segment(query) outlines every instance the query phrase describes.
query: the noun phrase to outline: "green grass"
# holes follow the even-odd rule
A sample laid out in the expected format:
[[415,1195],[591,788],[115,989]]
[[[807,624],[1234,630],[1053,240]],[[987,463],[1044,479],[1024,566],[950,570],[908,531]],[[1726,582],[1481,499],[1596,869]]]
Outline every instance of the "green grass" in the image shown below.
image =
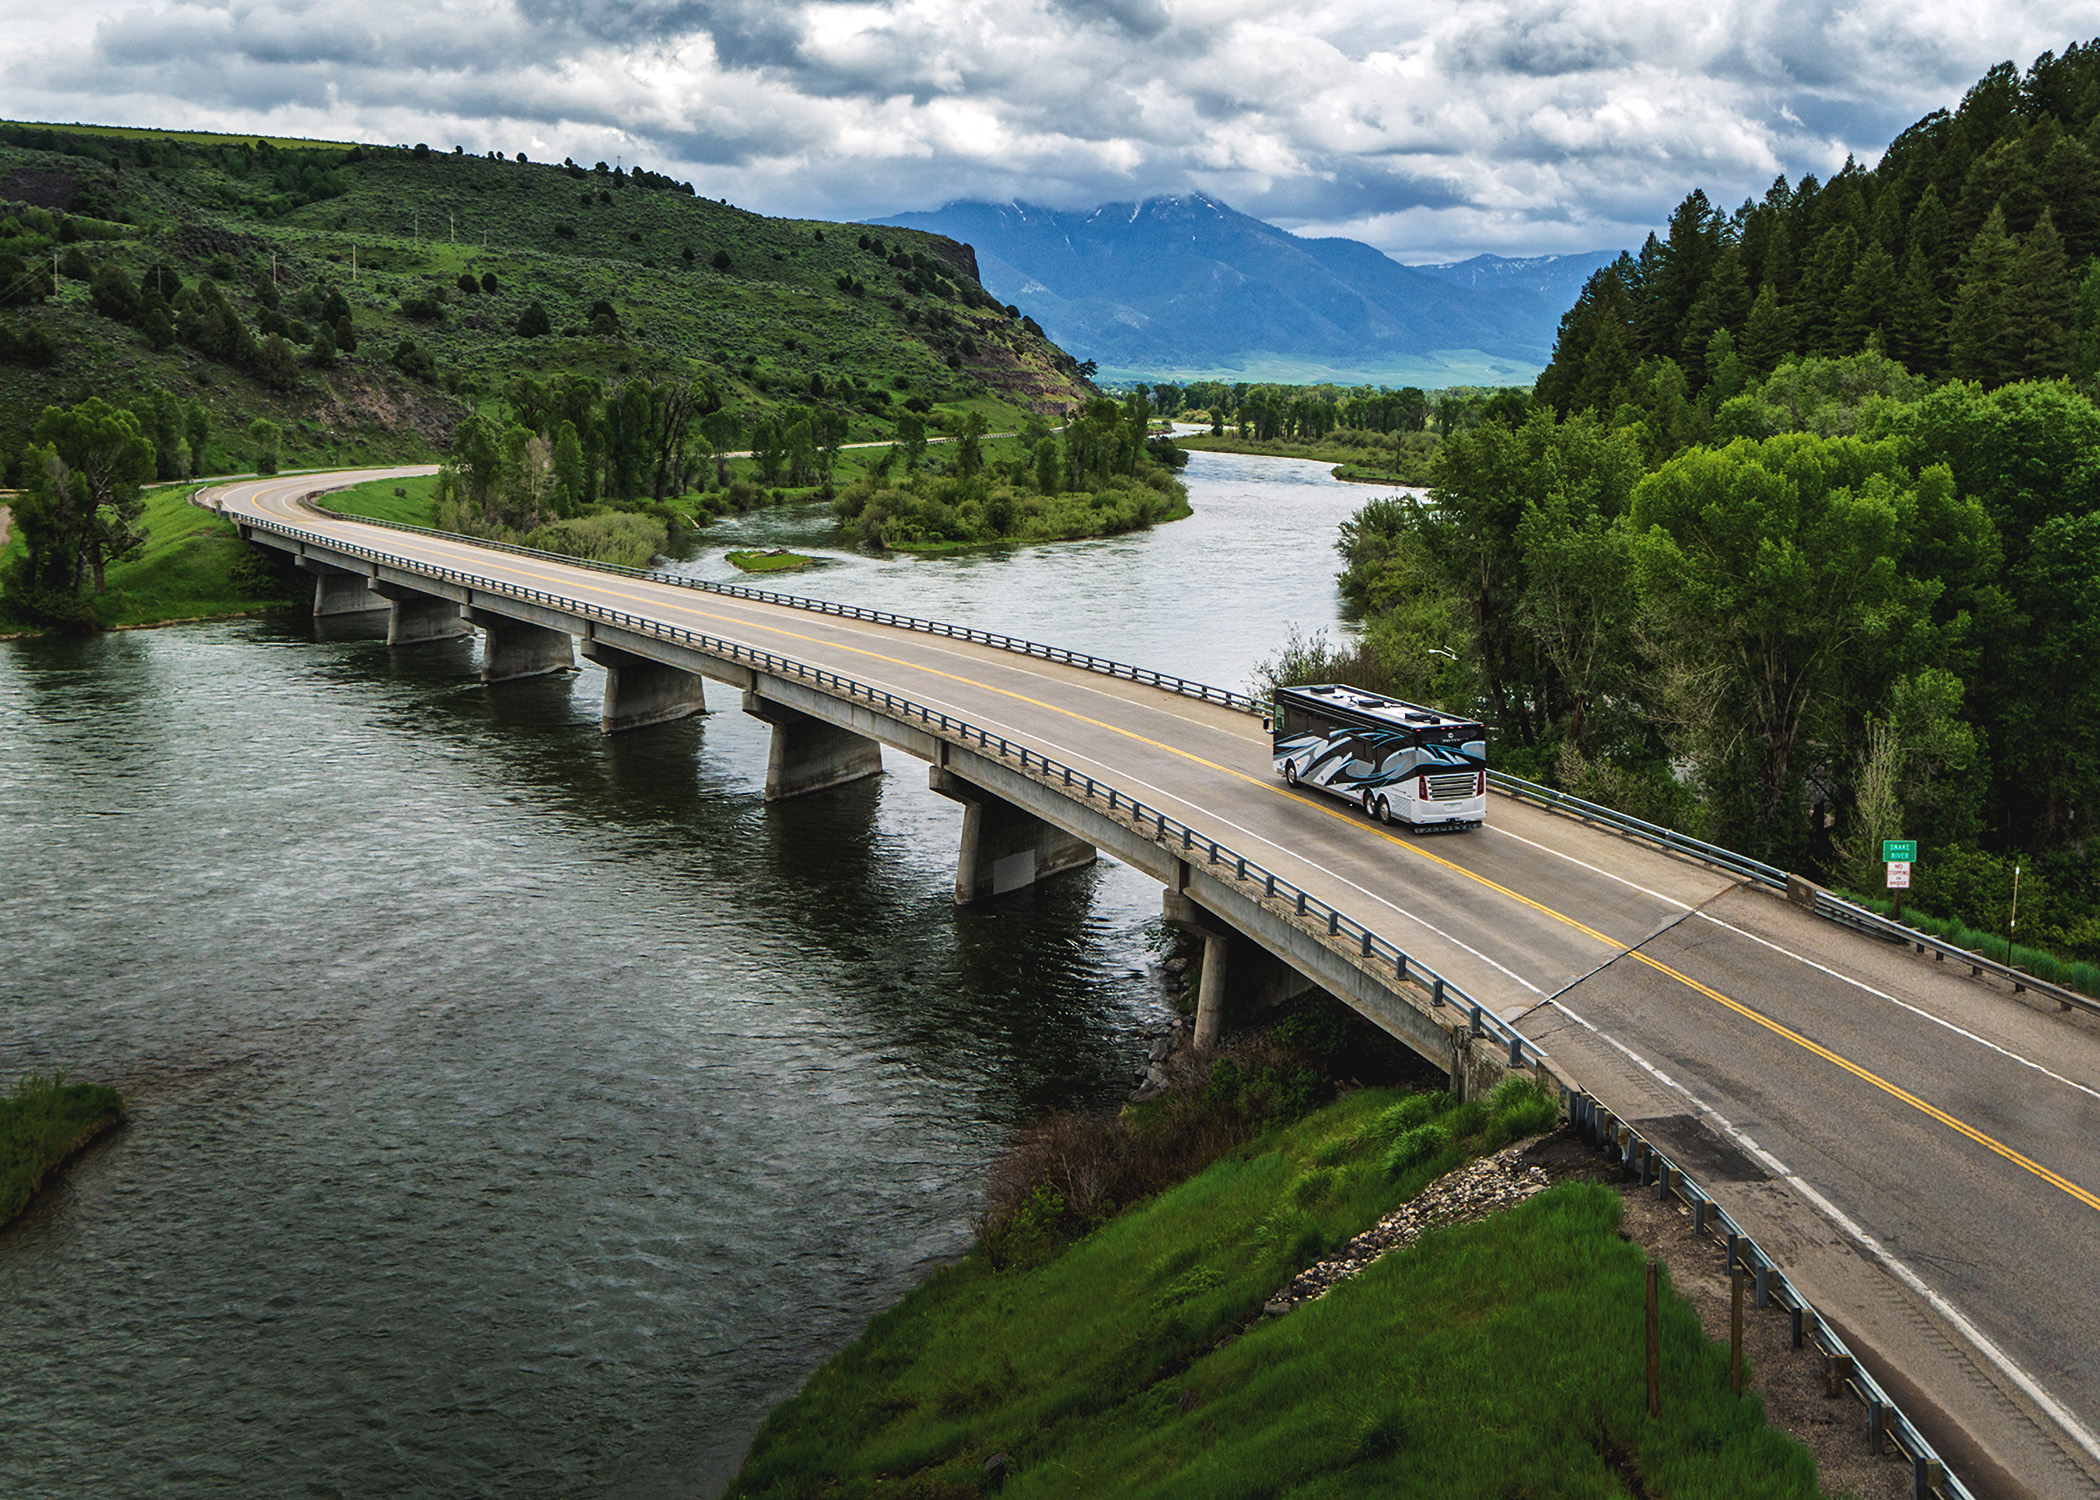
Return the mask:
[[[114,260],[135,275],[164,261],[192,285],[222,254],[233,261],[226,291],[252,329],[273,270],[291,318],[305,289],[333,284],[350,300],[360,348],[330,372],[303,369],[293,390],[277,391],[181,345],[154,352],[138,329],[97,315],[84,282],[61,279],[52,302],[6,313],[9,324],[40,326],[60,347],[58,366],[45,372],[0,365],[0,462],[13,456],[43,405],[162,387],[210,406],[224,457],[238,454],[238,434],[258,415],[283,424],[287,466],[433,457],[469,408],[496,404],[513,375],[703,376],[747,419],[813,400],[847,412],[853,441],[888,439],[903,401],[921,397],[943,411],[984,410],[995,431],[1015,425],[1031,403],[1056,410],[1082,395],[1070,358],[995,308],[943,296],[858,246],[861,226],[765,217],[707,199],[626,184],[592,171],[579,180],[557,166],[376,148],[245,151],[246,138],[199,135],[193,145],[162,144],[192,133],[83,129],[52,135],[9,128],[0,144],[0,178],[16,168],[69,174],[127,238],[82,244],[92,263]],[[54,217],[0,212],[0,248],[36,261],[53,249]],[[950,243],[916,231],[880,229],[884,244],[946,263],[948,280],[970,294]],[[393,369],[386,356],[404,338],[435,356],[441,380],[425,386]],[[307,158],[325,169],[321,195],[306,201],[272,174]],[[549,312],[554,332],[537,340],[516,336],[519,316],[534,302]],[[408,318],[401,303],[439,289],[448,299],[436,321]],[[592,306],[602,298],[617,311],[617,333],[588,332]],[[461,293],[455,282],[462,273],[495,276],[498,290]],[[711,265],[717,250],[733,257],[728,271]]]
[[403,524],[430,527],[434,525],[436,475],[375,480],[324,494],[317,503],[346,514]]
[[293,598],[272,568],[239,538],[234,526],[214,513],[187,503],[194,487],[186,484],[158,488],[147,495],[145,512],[148,541],[140,557],[108,568],[106,592],[94,602],[98,618],[107,626],[146,624],[181,619],[220,617],[291,605]]
[[[2012,942],[2004,935],[1978,930],[1956,919],[1940,917],[1911,908],[1901,917],[1904,924],[2047,981],[2100,998],[2100,966],[2063,958],[2057,954]],[[1894,904],[1889,897],[1868,895],[1840,888],[1835,894],[1885,916],[1893,916]]]
[[352,143],[305,138],[184,130],[170,130],[85,124],[23,121],[11,123],[30,129],[41,129],[82,136],[155,141],[171,140],[188,143],[218,145],[249,145],[258,140],[264,140],[276,147],[290,149],[349,150]]
[[780,549],[765,551],[735,550],[725,554],[727,560],[742,572],[759,574],[797,571],[815,564],[817,558]]
[[124,1102],[116,1090],[100,1085],[65,1083],[64,1076],[31,1075],[20,1081],[10,1096],[0,1097],[0,1225],[13,1218],[27,1204],[52,1169],[59,1165],[89,1129],[101,1122],[121,1117]]
[[1561,1187],[1498,1221],[1429,1238],[1284,1319],[1258,1320],[1259,1307],[1298,1271],[1479,1150],[1541,1126],[1554,1110],[1525,1086],[1453,1111],[1442,1097],[1368,1089],[1264,1137],[1071,1244],[1049,1262],[996,1271],[982,1249],[910,1292],[766,1421],[730,1496],[974,1495],[986,1457],[1004,1450],[1019,1464],[1009,1495],[1618,1495],[1613,1457],[1630,1455],[1658,1494],[1814,1495],[1813,1459],[1762,1424],[1758,1402],[1727,1397],[1726,1353],[1706,1345],[1690,1307],[1672,1296],[1665,1315],[1666,1418],[1646,1420],[1641,1386],[1642,1255],[1617,1237],[1618,1200],[1603,1187]]

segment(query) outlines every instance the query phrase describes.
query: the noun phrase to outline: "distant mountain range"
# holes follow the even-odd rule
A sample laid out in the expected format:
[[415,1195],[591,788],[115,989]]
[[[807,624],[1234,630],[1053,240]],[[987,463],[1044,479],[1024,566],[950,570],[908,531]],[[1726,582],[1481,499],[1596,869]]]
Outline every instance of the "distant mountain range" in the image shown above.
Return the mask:
[[1560,317],[1574,302],[1586,278],[1617,252],[1510,259],[1487,254],[1450,265],[1408,267],[1359,240],[1300,238],[1199,193],[1065,212],[1019,203],[958,202],[932,212],[902,214],[873,222],[943,234],[974,246],[983,286],[1035,318],[1055,343],[1098,364],[1104,376],[1409,383],[1433,386],[1529,382],[1549,360]]

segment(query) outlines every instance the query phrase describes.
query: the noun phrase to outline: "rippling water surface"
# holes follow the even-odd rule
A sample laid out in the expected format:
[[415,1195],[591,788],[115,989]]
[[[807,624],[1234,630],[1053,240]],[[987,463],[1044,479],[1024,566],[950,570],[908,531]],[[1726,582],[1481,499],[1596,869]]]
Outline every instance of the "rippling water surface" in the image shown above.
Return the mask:
[[[765,727],[733,711],[607,740],[594,727],[600,674],[480,689],[467,641],[392,651],[368,636],[327,640],[293,619],[221,623],[68,642],[0,642],[0,1076],[58,1066],[123,1088],[133,1117],[0,1236],[0,1496],[188,1494],[674,1496],[718,1490],[765,1411],[930,1265],[965,1248],[979,1173],[1011,1125],[1047,1108],[1112,1097],[1165,1013],[1155,886],[1108,863],[978,912],[949,900],[959,809],[927,792],[918,764],[894,755],[884,778],[766,809]],[[1196,517],[1130,537],[947,560],[838,558],[786,588],[1022,633],[1238,687],[1289,625],[1334,620],[1332,529],[1366,494],[1295,462],[1197,455],[1189,471]],[[724,527],[689,568],[721,577],[726,546],[821,541],[823,522],[790,512]]]

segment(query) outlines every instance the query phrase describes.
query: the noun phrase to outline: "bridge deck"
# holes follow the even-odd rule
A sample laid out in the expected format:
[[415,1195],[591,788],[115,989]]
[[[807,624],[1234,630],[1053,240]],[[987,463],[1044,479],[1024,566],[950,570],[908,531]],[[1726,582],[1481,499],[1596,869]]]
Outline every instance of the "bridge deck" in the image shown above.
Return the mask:
[[1714,1191],[1901,1393],[1923,1399],[1914,1415],[1979,1492],[2100,1495],[2100,1300],[2084,1293],[2082,1271],[2100,1211],[2100,1025],[1821,922],[1711,869],[1499,796],[1478,833],[1424,837],[1378,826],[1345,804],[1277,781],[1259,721],[1220,706],[987,646],[727,597],[318,516],[295,499],[329,481],[310,477],[235,484],[218,492],[226,508],[417,561],[545,590],[793,657],[944,710],[1116,785],[1241,851],[1411,950],[1513,1021],[1617,1114],[1725,1142],[1751,1165]]

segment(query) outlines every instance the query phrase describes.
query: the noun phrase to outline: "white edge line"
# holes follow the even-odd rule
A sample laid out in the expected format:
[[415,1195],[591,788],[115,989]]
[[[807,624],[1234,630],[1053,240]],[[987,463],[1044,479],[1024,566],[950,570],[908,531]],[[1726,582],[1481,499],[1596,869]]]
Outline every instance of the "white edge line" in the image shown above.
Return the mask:
[[1556,997],[1544,1002],[1576,1022],[1668,1088],[1686,1097],[1697,1114],[1704,1117],[1798,1192],[1814,1208],[1925,1301],[2090,1456],[2100,1461],[2100,1442],[2069,1411],[1947,1299],[1809,1183],[1685,1087],[1598,1026],[1572,1010]]

